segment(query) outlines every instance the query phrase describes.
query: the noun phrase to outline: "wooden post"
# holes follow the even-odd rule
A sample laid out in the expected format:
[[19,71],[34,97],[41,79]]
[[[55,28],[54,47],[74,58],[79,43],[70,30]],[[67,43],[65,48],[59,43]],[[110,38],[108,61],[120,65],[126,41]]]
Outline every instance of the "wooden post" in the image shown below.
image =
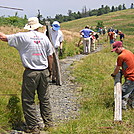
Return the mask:
[[118,122],[122,121],[122,88],[121,79],[122,75],[120,71],[115,77],[114,81],[115,79],[114,86],[114,101],[115,105],[114,114],[114,121]]
[[[58,55],[54,52],[53,56],[54,58],[53,57],[53,62],[55,62],[56,78],[56,84],[61,86],[62,85],[61,76],[60,68]],[[48,37],[53,46],[54,47],[54,45],[52,41],[51,30],[52,30],[50,26],[50,22],[48,21],[44,22],[46,23],[47,33],[48,31],[47,35],[48,33]],[[54,49],[55,49],[56,48],[54,48]]]

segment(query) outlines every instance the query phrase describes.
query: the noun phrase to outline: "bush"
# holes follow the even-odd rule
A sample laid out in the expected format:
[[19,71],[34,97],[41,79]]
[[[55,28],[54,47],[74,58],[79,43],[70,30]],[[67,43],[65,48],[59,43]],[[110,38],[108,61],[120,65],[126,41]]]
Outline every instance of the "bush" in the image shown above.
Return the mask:
[[21,28],[24,27],[24,26],[27,22],[27,18],[25,17],[24,19],[17,16],[6,17],[2,16],[1,18],[0,16],[0,23],[1,27],[3,25],[13,26]]

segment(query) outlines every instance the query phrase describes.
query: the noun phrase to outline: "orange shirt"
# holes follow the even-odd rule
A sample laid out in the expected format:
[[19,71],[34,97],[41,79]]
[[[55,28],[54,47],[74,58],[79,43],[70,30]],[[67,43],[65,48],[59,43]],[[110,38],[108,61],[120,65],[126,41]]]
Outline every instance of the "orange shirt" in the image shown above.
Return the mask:
[[134,55],[131,51],[124,49],[120,55],[118,57],[117,62],[117,66],[121,66],[122,68],[123,73],[125,78],[129,79],[130,80],[134,81]]
[[112,40],[114,39],[114,34],[116,33],[112,32],[109,32],[108,35],[111,41]]

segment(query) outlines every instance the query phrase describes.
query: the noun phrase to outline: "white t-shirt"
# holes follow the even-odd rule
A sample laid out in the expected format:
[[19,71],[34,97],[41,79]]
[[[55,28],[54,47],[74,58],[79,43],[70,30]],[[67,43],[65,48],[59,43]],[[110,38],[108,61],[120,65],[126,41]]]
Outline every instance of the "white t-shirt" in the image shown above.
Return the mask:
[[52,45],[49,40],[47,36],[44,36],[44,34],[36,31],[31,31],[29,32],[23,32],[15,34],[9,35],[7,35],[8,43],[11,46],[16,48],[19,52],[23,66],[27,68],[34,69],[46,69],[48,66],[48,61],[47,56],[52,55],[53,53],[53,49]]
[[[50,33],[52,37],[52,42],[54,46],[54,48],[58,48],[60,45],[60,44],[63,40],[63,34],[61,30],[55,31],[51,29],[50,32]],[[44,33],[46,34],[46,30]]]

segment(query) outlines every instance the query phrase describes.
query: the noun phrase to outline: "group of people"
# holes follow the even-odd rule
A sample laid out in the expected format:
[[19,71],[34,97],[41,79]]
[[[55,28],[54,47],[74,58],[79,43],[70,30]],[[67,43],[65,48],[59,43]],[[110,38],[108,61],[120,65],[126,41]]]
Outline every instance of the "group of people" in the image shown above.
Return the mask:
[[[113,77],[115,77],[118,72],[122,69],[122,72],[125,78],[125,81],[122,87],[122,109],[127,109],[128,104],[129,105],[133,108],[134,108],[134,54],[128,50],[126,50],[123,46],[123,39],[125,38],[124,34],[120,31],[119,30],[115,30],[111,27],[107,32],[110,40],[110,44],[112,44],[113,50],[112,48],[112,52],[114,51],[119,55],[117,60],[117,64],[115,69],[113,73],[110,75]],[[95,32],[89,28],[88,24],[85,28],[80,31],[80,34],[83,38],[83,53],[85,54],[90,53],[91,49],[92,42],[90,41],[94,40],[92,38],[92,34],[93,36]],[[116,41],[116,39],[119,34],[120,41]]]
[[107,41],[109,37],[110,44],[113,44],[116,40],[119,35],[120,42],[121,41],[122,43],[125,37],[124,33],[120,30],[116,29],[118,30],[114,30],[112,27],[108,29],[107,34],[108,32]]
[[120,42],[121,41],[122,43],[125,37],[124,33],[117,29],[118,30],[114,30],[112,27],[107,30],[106,27],[102,28],[100,27],[98,31],[99,32],[94,32],[94,31],[90,29],[88,25],[86,25],[85,28],[80,31],[81,38],[83,39],[83,54],[88,54],[93,51],[95,51],[96,47],[96,42],[99,42],[99,35],[103,35],[101,34],[106,35],[104,34],[108,33],[107,38],[107,42],[109,38],[110,44],[113,44],[116,40],[119,35]]
[[[49,86],[49,82],[48,81],[51,75],[55,73],[53,69],[54,64],[53,59],[53,53],[59,54],[58,53],[58,49],[60,50],[60,54],[62,54],[62,49],[63,35],[61,31],[60,30],[60,23],[56,21],[53,22],[50,33],[52,37],[52,43],[47,36],[47,32],[45,31],[44,33],[38,32],[39,27],[40,27],[44,26],[40,24],[38,18],[36,17],[32,17],[28,19],[28,23],[25,25],[24,29],[30,30],[27,32],[23,32],[10,35],[5,35],[4,33],[0,33],[0,40],[7,42],[8,42],[9,46],[13,47],[17,49],[20,55],[22,63],[25,69],[23,74],[22,91],[21,98],[22,96],[22,105],[24,116],[26,122],[26,126],[25,133],[39,134],[40,132],[39,124],[38,123],[39,121],[36,115],[36,111],[35,104],[34,100],[36,91],[37,90],[40,106],[40,112],[46,128],[53,126],[52,119],[51,106],[50,106],[48,86]],[[123,43],[120,41],[116,41],[113,45],[113,50],[111,51],[114,51],[119,55],[117,61],[117,65],[114,71],[111,75],[111,76],[115,77],[116,73],[117,74],[121,67],[126,80],[124,84],[122,89],[123,95],[123,108],[125,109],[127,105],[127,101],[129,97],[129,95],[133,93],[134,87],[134,57],[133,53],[123,48]],[[93,30],[89,29],[89,28],[88,24],[84,29],[80,31],[80,34],[83,38],[84,50],[83,48],[84,53],[90,53],[91,49],[90,50],[90,45],[93,38],[92,39],[90,38],[94,35],[95,39],[97,39],[98,38]],[[56,75],[52,76],[52,82],[55,82],[55,76]],[[132,107],[134,107],[134,102],[133,100]]]

